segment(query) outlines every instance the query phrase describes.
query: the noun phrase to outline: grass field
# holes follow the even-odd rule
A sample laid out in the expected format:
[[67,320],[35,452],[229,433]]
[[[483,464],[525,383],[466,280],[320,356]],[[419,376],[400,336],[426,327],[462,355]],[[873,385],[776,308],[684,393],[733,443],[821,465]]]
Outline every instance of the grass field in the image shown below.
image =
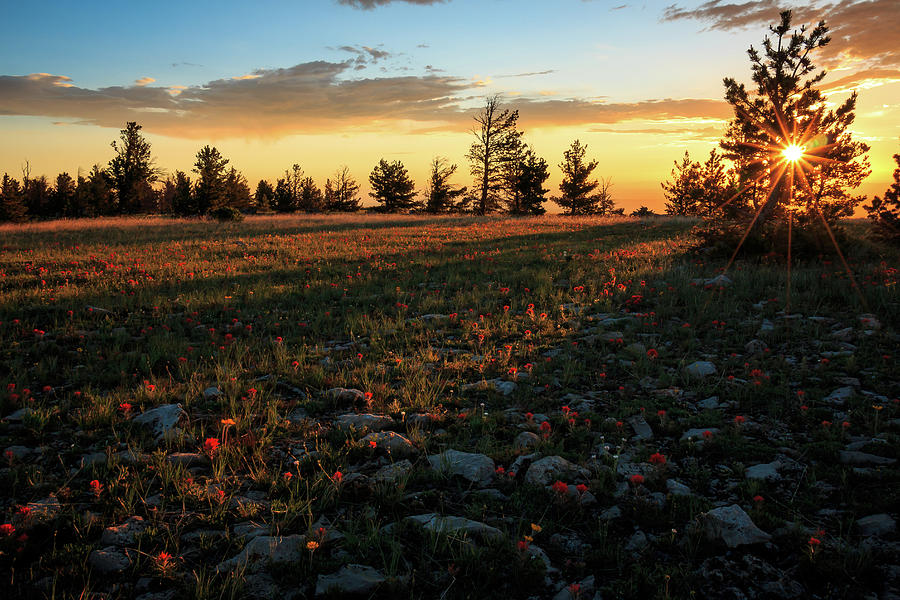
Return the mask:
[[200,598],[345,596],[423,598],[735,598],[734,587],[750,598],[871,598],[900,588],[900,556],[895,523],[899,496],[898,253],[866,241],[866,223],[849,223],[846,249],[856,286],[836,255],[793,261],[789,315],[785,313],[787,276],[783,255],[738,260],[721,280],[728,258],[694,250],[690,220],[659,219],[307,216],[257,217],[235,224],[157,219],[120,219],[0,226],[0,447],[0,561],[6,598]]

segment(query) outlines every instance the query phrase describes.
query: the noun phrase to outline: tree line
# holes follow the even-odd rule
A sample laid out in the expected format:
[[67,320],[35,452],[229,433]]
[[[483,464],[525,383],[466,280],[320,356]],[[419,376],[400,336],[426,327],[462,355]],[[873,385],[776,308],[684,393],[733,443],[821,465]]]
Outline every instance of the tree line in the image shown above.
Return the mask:
[[[0,189],[0,221],[159,213],[183,216],[209,215],[233,219],[246,212],[345,212],[361,210],[360,186],[346,166],[340,167],[322,188],[295,163],[273,184],[263,178],[252,192],[246,177],[215,148],[207,145],[197,152],[191,173],[178,170],[166,177],[153,158],[150,143],[143,137],[139,123],[129,121],[111,145],[116,154],[105,168],[96,164],[88,174],[74,177],[64,171],[52,182],[44,176],[32,176],[27,162],[20,181],[5,172]],[[433,158],[425,188],[419,193],[403,162],[381,159],[369,173],[370,196],[377,204],[369,209],[379,212],[473,213],[482,214],[501,212],[517,215],[543,215],[547,201],[555,201],[570,215],[623,213],[614,209],[610,178],[593,178],[598,162],[587,158],[587,146],[576,139],[564,153],[559,167],[563,175],[559,196],[550,197],[544,185],[550,175],[548,163],[523,141],[523,133],[518,127],[518,111],[502,108],[500,96],[491,96],[475,117],[474,140],[467,154],[473,186],[456,186],[450,181],[459,167],[444,157]]]

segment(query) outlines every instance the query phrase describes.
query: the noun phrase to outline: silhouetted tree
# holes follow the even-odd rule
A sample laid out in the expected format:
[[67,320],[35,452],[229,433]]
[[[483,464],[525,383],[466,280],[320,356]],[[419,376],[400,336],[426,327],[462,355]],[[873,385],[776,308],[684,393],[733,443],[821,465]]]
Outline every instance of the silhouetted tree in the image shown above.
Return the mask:
[[140,133],[142,127],[135,122],[128,122],[125,129],[121,130],[119,144],[114,140],[111,144],[117,155],[109,162],[109,170],[112,186],[118,198],[119,210],[126,213],[136,213],[148,204],[147,196],[152,190],[151,184],[157,180],[159,172],[153,165],[150,145]]
[[641,206],[640,208],[632,212],[630,216],[642,218],[646,217],[656,216],[656,213],[645,206]]
[[51,195],[52,189],[44,175],[35,178],[25,175],[23,178],[23,195],[28,215],[37,218],[47,218],[52,214]]
[[354,211],[360,208],[358,194],[359,186],[355,180],[351,175],[347,166],[343,166],[336,171],[333,178],[326,181],[324,196],[325,207],[327,211],[344,212]]
[[564,153],[564,160],[559,166],[563,173],[563,179],[559,186],[562,196],[555,201],[566,210],[566,214],[572,215],[601,214],[609,213],[613,208],[614,204],[609,190],[611,183],[609,179],[597,180],[591,180],[591,174],[598,164],[597,160],[585,161],[585,157],[587,146],[582,144],[576,139]]
[[532,148],[527,147],[518,162],[518,167],[514,184],[516,203],[510,209],[511,214],[529,214],[538,215],[546,213],[543,204],[547,200],[546,195],[549,190],[542,187],[544,183],[549,177],[549,169],[546,161],[542,158],[536,156]]
[[115,214],[117,210],[116,200],[108,172],[95,164],[86,178],[79,178],[79,183],[76,189],[77,202],[85,216],[93,217],[103,215]]
[[897,167],[893,173],[893,183],[885,192],[883,198],[875,196],[872,201],[871,205],[865,205],[864,207],[868,214],[868,218],[874,221],[874,231],[877,236],[894,243],[900,243],[900,154],[893,154]]
[[262,179],[258,182],[254,196],[254,202],[257,210],[267,210],[274,207],[274,189],[268,181]]
[[447,158],[435,157],[432,162],[429,183],[425,193],[426,198],[425,207],[425,212],[438,213],[450,211],[458,207],[458,199],[466,195],[467,187],[456,187],[449,183],[449,179],[456,172],[457,164],[448,164]]
[[85,216],[78,212],[78,208],[75,202],[75,195],[76,187],[75,182],[66,171],[57,175],[55,187],[51,194],[50,202],[51,207],[49,216],[60,217],[58,216],[77,217]]
[[216,148],[207,145],[197,153],[193,171],[198,174],[194,190],[198,212],[203,215],[225,205],[226,198],[225,181],[225,168],[230,160],[224,158]]
[[248,183],[245,176],[232,166],[225,175],[224,182],[224,193],[225,197],[224,206],[228,206],[242,211],[246,211],[250,209],[253,201]]
[[376,209],[380,212],[395,212],[408,211],[423,205],[415,200],[415,185],[409,176],[407,170],[399,160],[391,162],[381,159],[369,175],[369,181],[372,187],[372,191],[369,195],[382,205]]
[[[744,185],[753,177],[760,177],[761,188],[768,192],[759,203],[757,227],[773,216],[782,215],[791,203],[799,222],[810,222],[817,212],[830,222],[841,216],[850,216],[863,197],[851,197],[847,190],[857,187],[870,171],[866,156],[867,145],[853,140],[849,128],[855,119],[856,91],[836,109],[826,110],[826,98],[816,86],[824,79],[825,71],[816,72],[810,53],[829,44],[828,29],[823,20],[808,34],[805,26],[793,31],[791,27],[792,11],[782,11],[779,25],[768,28],[775,38],[764,38],[762,54],[752,46],[748,51],[756,92],[752,93],[732,78],[725,78],[725,98],[734,109],[735,116],[721,144],[728,158],[734,161],[743,169],[753,169],[752,173],[741,173],[739,179]],[[796,164],[785,160],[783,149],[792,145],[803,147],[805,154]]]
[[11,221],[16,222],[25,220],[27,209],[24,200],[21,186],[17,180],[4,173],[0,187],[0,221]]
[[505,183],[504,170],[519,148],[521,132],[517,131],[518,111],[500,110],[500,97],[496,95],[487,98],[485,106],[479,114],[475,116],[476,126],[473,131],[476,138],[467,155],[471,165],[470,172],[475,179],[474,194],[476,203],[474,210],[480,215],[496,210],[500,204],[502,191]]
[[671,172],[672,180],[661,184],[666,201],[666,213],[676,215],[711,216],[716,210],[734,196],[738,191],[732,174],[723,163],[723,157],[713,149],[705,164],[692,161],[688,152],[686,151],[681,163],[675,162],[675,167]]
[[171,179],[173,186],[171,202],[171,208],[173,213],[179,216],[194,216],[200,214],[195,195],[193,192],[191,179],[187,174],[177,169],[172,179]]
[[285,171],[281,193],[275,195],[276,202],[275,208],[278,212],[287,213],[291,213],[299,210],[301,184],[303,180],[303,171],[299,164],[294,163],[290,170]]
[[322,211],[324,208],[324,198],[322,192],[311,177],[305,177],[300,181],[299,200],[299,209],[309,213]]

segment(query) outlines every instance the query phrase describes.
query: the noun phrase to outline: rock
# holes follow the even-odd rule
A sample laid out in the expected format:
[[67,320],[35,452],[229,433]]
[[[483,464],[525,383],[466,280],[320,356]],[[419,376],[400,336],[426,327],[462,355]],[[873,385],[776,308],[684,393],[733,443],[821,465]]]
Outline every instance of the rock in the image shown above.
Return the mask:
[[305,549],[305,535],[291,535],[289,536],[259,536],[250,540],[241,552],[234,557],[219,563],[216,570],[220,573],[224,573],[236,568],[240,568],[264,561],[275,563],[287,563],[299,561]]
[[372,479],[377,482],[383,482],[394,483],[406,477],[411,471],[413,467],[412,463],[407,459],[403,459],[393,464],[384,466],[373,475]]
[[141,516],[132,516],[120,525],[107,527],[103,532],[101,536],[100,542],[106,546],[126,546],[134,543],[136,535],[146,529],[147,525]]
[[745,351],[749,354],[761,354],[765,352],[768,347],[766,343],[761,340],[757,339],[753,339],[745,344]]
[[26,505],[29,510],[29,519],[33,524],[37,522],[46,522],[55,519],[61,510],[61,506],[57,498],[51,496],[34,502],[30,502]]
[[19,445],[8,446],[4,451],[4,458],[12,457],[14,459],[22,461],[41,457],[41,450]]
[[344,566],[335,573],[328,575],[318,575],[315,592],[315,596],[323,596],[330,593],[345,595],[369,596],[386,580],[381,573],[372,567],[355,564],[350,564]]
[[23,407],[6,416],[3,420],[10,423],[21,424],[27,416],[31,415],[34,411],[28,407]]
[[298,423],[308,418],[309,416],[307,412],[304,408],[300,407],[296,407],[287,415],[286,420],[292,423]]
[[440,421],[440,417],[437,415],[425,413],[420,413],[418,414],[408,415],[405,420],[408,430],[415,428],[418,428],[423,430],[430,429],[434,423]]
[[271,575],[264,573],[255,573],[244,576],[243,585],[243,593],[249,598],[264,600],[277,600],[285,597],[285,595],[274,580]]
[[495,464],[492,459],[482,454],[468,453],[455,450],[448,450],[438,455],[432,455],[428,457],[429,462],[434,469],[460,477],[480,486],[485,486],[491,483],[495,474]]
[[206,400],[210,400],[218,398],[222,396],[223,394],[222,390],[217,387],[214,386],[206,388],[203,392],[203,398]]
[[565,587],[558,592],[553,598],[553,600],[573,600],[593,598],[597,600],[601,594],[597,593],[595,596],[595,577],[592,575],[576,583]]
[[465,384],[460,388],[463,392],[487,390],[494,390],[505,396],[511,395],[518,387],[515,382],[502,380],[498,378]]
[[532,463],[525,475],[525,481],[532,484],[544,486],[549,485],[557,480],[578,479],[576,478],[587,479],[590,477],[590,472],[585,468],[578,466],[559,456],[545,457]]
[[712,362],[706,361],[696,361],[685,367],[685,372],[688,376],[696,378],[704,378],[716,374],[716,367]]
[[187,416],[181,404],[167,404],[149,410],[144,412],[133,419],[133,423],[144,426],[151,430],[157,442],[172,435],[177,434],[177,426],[181,419]]
[[109,546],[102,549],[92,551],[88,557],[88,561],[92,568],[102,573],[116,573],[121,572],[128,568],[131,564],[131,560],[123,550],[114,546]]
[[233,532],[236,537],[242,537],[247,541],[263,535],[267,535],[271,532],[269,527],[255,522],[249,521],[235,524],[233,528]]
[[625,546],[625,550],[631,552],[639,553],[649,545],[650,541],[647,536],[642,530],[637,530],[631,537]]
[[377,432],[392,426],[396,423],[390,416],[385,415],[363,414],[355,414],[351,413],[338,416],[334,423],[335,427],[343,431],[357,431],[361,433],[367,431]]
[[368,434],[359,441],[364,445],[374,443],[375,448],[396,457],[412,457],[418,455],[418,451],[409,439],[397,433],[389,431],[381,431]]
[[325,392],[326,397],[331,400],[338,403],[344,403],[349,404],[365,402],[365,393],[357,389],[349,389],[339,387],[330,389]]
[[723,273],[719,275],[704,282],[704,286],[715,287],[727,287],[732,284],[732,280],[728,276]]
[[846,327],[832,332],[831,336],[836,339],[840,341],[849,342],[853,339],[855,331],[852,327]]
[[845,386],[834,390],[829,395],[822,399],[822,402],[837,406],[842,406],[853,396],[854,392],[853,388],[849,386]]
[[534,446],[540,442],[540,437],[531,432],[526,431],[521,433],[514,439],[514,447],[517,449],[526,449]]
[[876,331],[881,329],[882,325],[879,319],[875,315],[871,314],[863,314],[858,317],[861,327],[866,330]]
[[672,479],[668,479],[666,482],[666,485],[668,493],[677,496],[688,496],[692,495],[691,489],[686,485],[676,480]]
[[730,548],[769,541],[771,536],[758,528],[752,521],[748,514],[736,504],[729,505],[711,510],[701,517],[706,535],[708,539],[722,541]]
[[456,516],[441,516],[434,513],[406,517],[405,520],[421,525],[424,529],[434,532],[441,532],[447,534],[463,534],[487,540],[498,540],[503,538],[504,534],[498,529],[484,523]]
[[763,319],[757,332],[757,335],[761,336],[775,332],[775,327],[773,323],[768,319]]
[[718,396],[712,396],[697,403],[698,408],[706,410],[713,410],[719,407],[720,405]]
[[629,424],[635,432],[635,439],[639,441],[649,440],[653,438],[653,431],[642,415],[636,415],[628,419]]
[[617,504],[604,511],[599,515],[599,519],[605,521],[610,521],[618,519],[622,517],[622,512],[621,508]]
[[877,466],[882,465],[890,465],[896,463],[896,459],[855,451],[843,450],[839,452],[840,462],[846,465],[862,466],[871,465]]
[[890,515],[882,513],[868,516],[857,520],[856,524],[861,535],[865,537],[882,537],[890,534],[896,532],[896,522]]
[[746,479],[772,481],[777,481],[781,479],[778,469],[782,466],[780,462],[776,461],[774,462],[754,465],[749,467],[745,470],[745,475]]

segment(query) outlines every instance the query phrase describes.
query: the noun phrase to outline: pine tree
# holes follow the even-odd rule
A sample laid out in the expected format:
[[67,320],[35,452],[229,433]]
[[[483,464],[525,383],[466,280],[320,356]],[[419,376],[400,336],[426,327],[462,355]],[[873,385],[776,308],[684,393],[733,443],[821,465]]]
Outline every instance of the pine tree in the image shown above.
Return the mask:
[[477,139],[472,145],[467,156],[470,161],[470,171],[475,180],[474,191],[475,201],[475,212],[482,215],[496,210],[500,205],[505,179],[505,168],[519,149],[521,132],[517,131],[518,111],[500,110],[500,97],[495,95],[486,99],[485,106],[479,114],[475,116],[476,126],[473,132]]
[[513,214],[528,214],[537,215],[544,214],[546,209],[542,206],[547,199],[546,195],[549,190],[542,187],[550,175],[547,162],[542,158],[536,156],[531,148],[527,148],[519,163],[518,173],[515,182],[515,188],[518,211]]
[[85,216],[78,212],[75,202],[75,182],[66,171],[57,175],[55,188],[51,194],[51,215],[57,217],[61,216],[74,217],[80,217]]
[[299,200],[299,208],[305,212],[310,213],[319,212],[324,209],[324,198],[322,192],[311,177],[305,177],[300,181]]
[[110,144],[117,155],[109,162],[109,172],[112,185],[118,198],[118,208],[125,213],[136,213],[146,206],[148,190],[158,178],[159,170],[154,167],[150,145],[139,132],[143,128],[135,122],[128,122],[125,129],[121,130],[119,144],[115,140]]
[[268,181],[262,179],[258,182],[254,196],[254,203],[257,210],[268,210],[272,207],[274,199],[274,189]]
[[25,220],[27,210],[25,205],[21,186],[17,180],[4,173],[0,187],[0,222],[7,221],[17,222]]
[[253,201],[248,183],[245,176],[232,166],[225,175],[224,182],[224,206],[228,206],[243,211],[248,211],[251,207]]
[[883,198],[875,196],[871,204],[864,207],[868,214],[868,218],[874,221],[876,236],[894,243],[900,243],[900,154],[893,154],[897,167],[893,173],[893,183],[885,192]]
[[347,166],[342,166],[335,174],[333,178],[326,181],[324,196],[324,201],[326,210],[336,212],[350,212],[360,209],[358,194],[359,186],[355,180],[351,175]]
[[[661,183],[666,201],[666,213],[676,215],[711,216],[723,205],[734,198],[737,190],[732,172],[725,167],[723,156],[713,149],[705,164],[692,161],[687,150],[681,163],[675,162],[675,167],[672,171],[672,181]],[[731,214],[734,209],[732,201],[726,210]]]
[[421,207],[422,203],[415,200],[416,195],[414,182],[410,178],[407,170],[399,160],[391,162],[381,159],[369,175],[369,181],[372,188],[371,197],[382,205],[375,210],[389,213],[407,211]]
[[432,161],[428,187],[425,192],[426,199],[425,212],[432,213],[438,213],[447,212],[459,208],[459,203],[457,199],[465,196],[467,187],[456,187],[448,182],[457,169],[457,164],[448,164],[448,160],[443,157],[435,157]]
[[225,168],[230,160],[224,158],[216,148],[207,145],[197,153],[193,171],[198,174],[194,192],[197,209],[200,214],[207,214],[223,206],[226,200],[225,179]]
[[554,201],[567,210],[565,214],[574,215],[599,214],[606,214],[612,211],[614,204],[609,190],[611,183],[608,178],[601,181],[590,179],[592,173],[599,163],[595,160],[585,162],[585,157],[587,146],[582,144],[576,139],[564,153],[564,160],[559,166],[563,173],[563,179],[559,186],[562,196]]
[[[792,32],[790,11],[782,11],[779,25],[770,27],[773,38],[765,37],[762,54],[751,46],[748,52],[756,90],[752,93],[732,78],[725,78],[725,98],[734,109],[735,116],[720,146],[740,168],[739,181],[743,186],[757,179],[762,197],[750,197],[757,205],[756,226],[761,225],[771,218],[783,215],[790,204],[799,221],[811,222],[817,214],[832,222],[842,216],[849,216],[863,198],[849,195],[848,190],[857,187],[870,172],[866,154],[869,146],[853,140],[849,129],[855,118],[856,92],[834,110],[826,110],[826,98],[816,86],[824,79],[825,71],[817,72],[811,58],[812,53],[830,43],[824,20],[808,33],[805,25]],[[789,160],[784,151],[789,147],[799,148],[803,155],[798,160]]]
[[172,210],[176,215],[183,216],[192,216],[201,214],[193,190],[191,179],[187,174],[180,170],[176,170],[173,181],[174,187],[172,201]]

